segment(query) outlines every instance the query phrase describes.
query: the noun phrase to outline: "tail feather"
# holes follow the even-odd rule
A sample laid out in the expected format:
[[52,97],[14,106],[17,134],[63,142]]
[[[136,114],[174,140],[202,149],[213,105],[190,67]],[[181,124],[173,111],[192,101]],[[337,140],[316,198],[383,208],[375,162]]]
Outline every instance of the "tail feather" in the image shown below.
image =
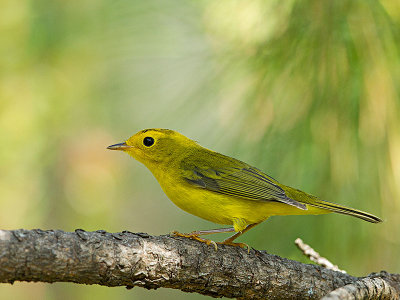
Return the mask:
[[328,210],[338,213],[353,216],[364,220],[373,223],[378,223],[383,221],[379,218],[371,214],[358,210],[351,208],[345,207],[340,205],[325,201],[321,200],[314,200],[313,203],[307,203],[307,206],[308,205]]

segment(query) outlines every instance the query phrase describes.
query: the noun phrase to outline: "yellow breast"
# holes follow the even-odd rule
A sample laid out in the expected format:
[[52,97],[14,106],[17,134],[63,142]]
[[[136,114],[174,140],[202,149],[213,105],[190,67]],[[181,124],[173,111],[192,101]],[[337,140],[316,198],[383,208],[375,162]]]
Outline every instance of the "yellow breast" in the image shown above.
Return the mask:
[[324,213],[322,210],[308,206],[308,210],[301,210],[295,207],[283,203],[272,201],[265,201],[249,200],[217,193],[203,189],[199,187],[195,187],[183,181],[169,177],[164,172],[162,176],[156,176],[162,188],[173,203],[183,210],[189,213],[218,224],[232,225],[235,219],[242,219],[247,225],[264,221],[270,216],[275,215],[319,214]]

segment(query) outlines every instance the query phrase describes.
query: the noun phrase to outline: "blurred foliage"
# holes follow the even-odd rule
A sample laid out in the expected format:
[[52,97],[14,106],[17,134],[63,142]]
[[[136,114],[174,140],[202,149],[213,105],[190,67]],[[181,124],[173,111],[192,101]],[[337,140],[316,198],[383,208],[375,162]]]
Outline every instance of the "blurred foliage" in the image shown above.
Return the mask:
[[[375,213],[386,221],[380,225],[372,225],[353,218],[335,215],[274,217],[251,231],[241,239],[258,249],[306,262],[293,244],[296,237],[301,237],[318,251],[351,274],[362,275],[375,271],[400,272],[400,218],[400,19],[400,4],[397,0],[319,1],[315,0],[267,1],[258,0],[228,1],[95,1],[3,0],[0,6],[0,195],[0,229],[33,228],[72,230],[76,229],[117,231],[126,230],[163,234],[173,230],[187,231],[217,227],[175,208],[145,168],[125,155],[106,151],[105,146],[122,141],[140,129],[156,127],[175,129],[214,150],[236,157],[260,168],[283,183],[294,186],[332,201]],[[13,286],[2,285],[0,292],[3,297],[17,299],[139,299],[143,298],[192,299],[205,297],[168,290],[152,291],[67,284],[36,284],[18,283]]]

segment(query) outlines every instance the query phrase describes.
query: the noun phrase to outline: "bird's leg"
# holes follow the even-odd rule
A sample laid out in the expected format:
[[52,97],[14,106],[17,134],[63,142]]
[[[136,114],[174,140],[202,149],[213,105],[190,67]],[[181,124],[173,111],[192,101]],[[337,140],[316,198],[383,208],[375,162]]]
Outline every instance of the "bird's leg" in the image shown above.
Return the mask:
[[197,237],[201,235],[203,235],[219,233],[233,232],[235,231],[234,228],[218,228],[220,229],[203,230],[193,231],[189,233],[186,234],[177,232],[178,231],[173,231],[172,233],[177,236],[186,237],[190,238],[195,236]]
[[247,227],[241,231],[235,233],[235,234],[221,242],[217,242],[217,243],[213,241],[208,239],[204,239],[199,237],[200,235],[204,235],[218,233],[235,232],[234,228],[224,228],[208,230],[201,230],[192,232],[187,234],[183,234],[176,231],[172,232],[173,235],[193,239],[204,243],[208,245],[213,244],[216,250],[218,249],[217,244],[227,245],[234,246],[238,246],[243,248],[247,248],[249,253],[250,248],[247,244],[243,243],[234,243],[233,241],[237,238],[242,235],[246,232],[260,223],[255,223],[253,224],[247,225]]
[[207,244],[208,245],[213,244],[216,250],[218,249],[217,245],[214,241],[207,239],[200,238],[199,236],[202,235],[213,234],[218,233],[235,232],[234,228],[222,228],[218,229],[204,230],[194,231],[186,234],[177,232],[178,231],[173,231],[172,234],[176,236],[184,237],[196,240]]
[[250,251],[250,247],[246,244],[244,243],[234,243],[233,241],[237,238],[242,235],[246,232],[260,223],[255,223],[249,225],[243,230],[236,233],[222,242],[218,242],[217,244],[229,245],[233,246],[237,246],[248,249],[248,253]]

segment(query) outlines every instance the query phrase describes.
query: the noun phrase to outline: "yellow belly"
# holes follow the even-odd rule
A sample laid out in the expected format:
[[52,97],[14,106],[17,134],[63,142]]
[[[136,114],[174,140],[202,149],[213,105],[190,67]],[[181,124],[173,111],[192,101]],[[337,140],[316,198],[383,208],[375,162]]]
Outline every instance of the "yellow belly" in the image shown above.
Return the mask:
[[271,201],[261,201],[242,199],[242,198],[221,194],[192,186],[184,183],[164,185],[160,183],[163,189],[172,202],[184,211],[215,223],[229,225],[233,224],[234,219],[242,219],[248,224],[258,223],[266,220],[269,216],[278,215],[290,215],[319,214],[328,213],[329,211],[309,206],[307,210],[302,210],[292,206],[283,203]]

